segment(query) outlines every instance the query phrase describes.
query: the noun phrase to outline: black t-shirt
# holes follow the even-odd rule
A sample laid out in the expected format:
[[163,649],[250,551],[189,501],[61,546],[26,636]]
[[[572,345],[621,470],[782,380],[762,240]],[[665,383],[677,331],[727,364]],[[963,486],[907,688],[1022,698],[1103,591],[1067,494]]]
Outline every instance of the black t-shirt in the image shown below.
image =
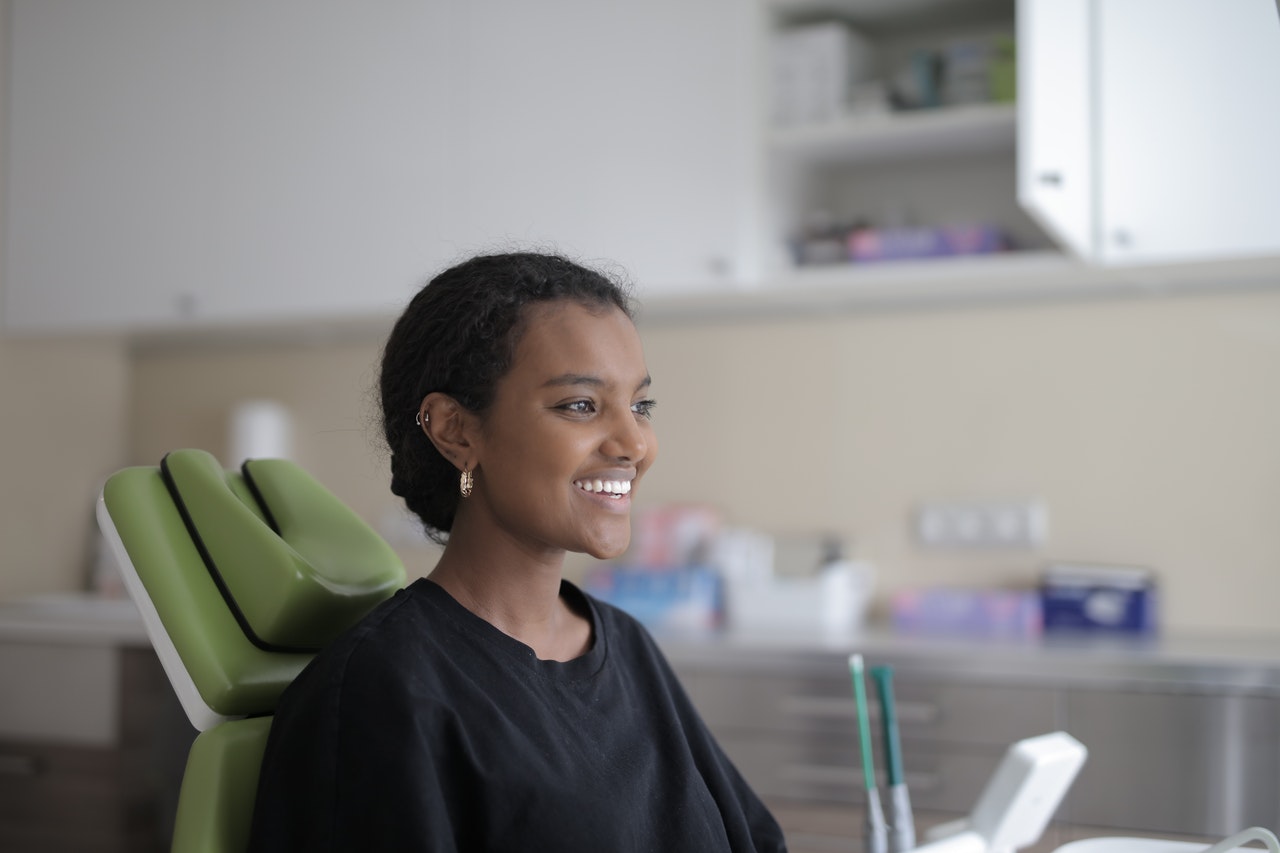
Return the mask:
[[253,822],[252,851],[558,851],[694,853],[786,850],[780,828],[714,741],[650,636],[633,618],[564,582],[561,596],[593,623],[593,645],[585,655],[567,662],[539,661],[532,650],[465,609],[435,583],[421,579],[380,606],[315,659],[280,699],[263,764]]

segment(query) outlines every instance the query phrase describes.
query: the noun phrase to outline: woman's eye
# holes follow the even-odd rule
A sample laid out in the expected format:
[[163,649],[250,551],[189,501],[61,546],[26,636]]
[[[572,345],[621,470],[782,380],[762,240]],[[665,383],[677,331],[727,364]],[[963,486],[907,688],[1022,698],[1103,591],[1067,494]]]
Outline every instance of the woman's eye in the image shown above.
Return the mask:
[[577,400],[561,405],[561,409],[577,414],[590,414],[595,411],[595,407],[592,401],[588,400]]
[[632,404],[632,411],[639,416],[646,418],[651,418],[653,409],[656,405],[656,401],[651,399],[645,399]]

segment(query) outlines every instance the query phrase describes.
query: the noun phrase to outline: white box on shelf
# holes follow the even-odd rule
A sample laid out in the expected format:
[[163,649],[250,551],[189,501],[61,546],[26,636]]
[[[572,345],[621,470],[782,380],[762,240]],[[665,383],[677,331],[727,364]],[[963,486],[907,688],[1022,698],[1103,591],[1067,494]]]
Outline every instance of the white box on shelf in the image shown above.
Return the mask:
[[855,30],[840,22],[824,22],[785,29],[775,34],[773,41],[773,112],[775,124],[784,125],[818,123],[836,119],[846,113],[855,87],[868,79],[871,65],[871,48]]

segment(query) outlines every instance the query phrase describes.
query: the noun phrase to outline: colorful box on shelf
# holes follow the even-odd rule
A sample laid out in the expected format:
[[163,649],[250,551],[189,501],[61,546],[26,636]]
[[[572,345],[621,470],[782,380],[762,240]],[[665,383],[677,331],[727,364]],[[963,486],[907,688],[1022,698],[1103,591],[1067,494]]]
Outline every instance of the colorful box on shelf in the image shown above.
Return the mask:
[[847,239],[847,253],[850,261],[865,262],[988,254],[1009,250],[1009,245],[1002,232],[995,227],[983,225],[965,225],[915,228],[862,228],[850,232]]
[[1054,564],[1046,568],[1043,574],[1041,592],[1045,632],[1073,632],[1106,633],[1137,635],[1154,633],[1157,628],[1157,599],[1154,572],[1144,568],[1082,564]]
[[714,569],[702,566],[668,567],[653,568],[629,565],[600,567],[587,572],[583,586],[586,592],[629,613],[651,630],[664,632],[699,633],[717,630],[723,622],[723,586],[720,574]]

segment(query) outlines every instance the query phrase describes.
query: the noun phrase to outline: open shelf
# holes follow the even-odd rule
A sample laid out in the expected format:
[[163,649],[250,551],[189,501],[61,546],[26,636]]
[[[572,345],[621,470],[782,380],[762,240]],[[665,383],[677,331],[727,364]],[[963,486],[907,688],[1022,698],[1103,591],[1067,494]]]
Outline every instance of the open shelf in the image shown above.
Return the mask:
[[1009,103],[988,103],[915,111],[851,116],[827,123],[774,129],[770,136],[771,151],[778,156],[818,164],[840,163],[849,165],[950,156],[984,152],[1013,152],[1016,144],[1016,105]]
[[929,26],[950,26],[1000,18],[1008,19],[1012,17],[1014,0],[767,0],[767,5],[777,17],[788,20],[827,18],[841,18],[867,32],[880,34],[904,28],[919,29],[921,21],[927,21]]

